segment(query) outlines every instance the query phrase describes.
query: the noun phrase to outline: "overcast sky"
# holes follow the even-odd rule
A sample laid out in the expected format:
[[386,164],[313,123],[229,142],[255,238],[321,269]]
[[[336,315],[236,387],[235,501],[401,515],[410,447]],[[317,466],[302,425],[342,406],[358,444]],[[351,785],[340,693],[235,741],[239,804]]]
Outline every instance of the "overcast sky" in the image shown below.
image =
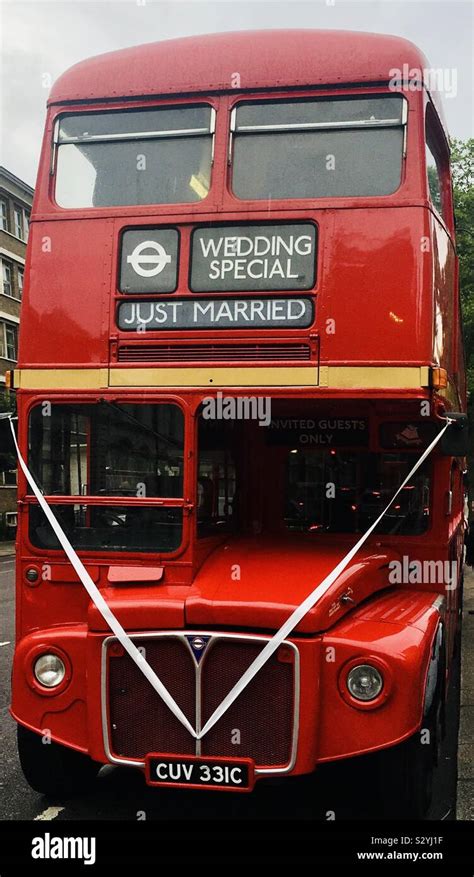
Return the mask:
[[443,99],[450,135],[464,139],[473,136],[473,86],[474,0],[356,0],[318,0],[275,2],[271,0],[220,0],[211,3],[205,0],[162,2],[158,0],[36,0],[0,0],[0,11],[2,19],[1,136],[0,163],[31,185],[35,182],[49,84],[74,63],[93,55],[141,43],[201,33],[251,29],[304,27],[358,30],[400,35],[411,40],[423,50],[432,68],[445,70],[447,91],[456,93]]

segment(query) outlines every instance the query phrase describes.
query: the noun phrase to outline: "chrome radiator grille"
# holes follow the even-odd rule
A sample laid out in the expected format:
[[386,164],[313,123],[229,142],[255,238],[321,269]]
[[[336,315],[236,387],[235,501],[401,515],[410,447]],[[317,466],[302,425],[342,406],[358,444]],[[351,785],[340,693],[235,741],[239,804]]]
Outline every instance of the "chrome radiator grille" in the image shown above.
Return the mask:
[[[273,770],[291,770],[296,742],[296,723],[299,680],[299,655],[294,644],[283,643],[227,711],[202,740],[197,742],[174,716],[115,638],[110,636],[104,643],[104,712],[106,747],[112,760],[129,760],[142,762],[147,754],[152,752],[253,758],[257,768]],[[193,726],[201,728],[266,644],[268,637],[188,632],[164,632],[157,634],[142,634],[132,637],[150,664]],[[200,650],[193,645],[204,643]]]

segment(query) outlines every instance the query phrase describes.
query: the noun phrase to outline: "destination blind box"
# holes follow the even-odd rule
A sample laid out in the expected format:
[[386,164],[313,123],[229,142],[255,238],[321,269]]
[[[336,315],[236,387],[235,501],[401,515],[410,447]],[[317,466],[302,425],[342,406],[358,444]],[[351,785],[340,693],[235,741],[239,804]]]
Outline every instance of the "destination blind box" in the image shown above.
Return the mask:
[[[258,225],[253,224],[234,226],[225,225],[196,227],[191,234],[189,289],[193,292],[223,292],[296,291],[313,289],[316,281],[316,253],[317,237],[316,226],[312,223],[299,222],[290,224],[275,223]],[[180,233],[177,228],[151,227],[124,230],[121,242],[119,290],[127,294],[158,294],[175,292],[178,285],[180,243]]]
[[251,291],[308,290],[314,287],[316,275],[316,227],[311,223],[279,224],[200,227],[192,232],[190,287],[193,292],[225,291],[230,290]]
[[118,309],[118,325],[121,330],[141,332],[163,330],[198,329],[253,329],[260,328],[269,329],[308,328],[314,322],[314,303],[309,297],[258,297],[195,298],[189,297],[154,301],[128,301],[120,303]]

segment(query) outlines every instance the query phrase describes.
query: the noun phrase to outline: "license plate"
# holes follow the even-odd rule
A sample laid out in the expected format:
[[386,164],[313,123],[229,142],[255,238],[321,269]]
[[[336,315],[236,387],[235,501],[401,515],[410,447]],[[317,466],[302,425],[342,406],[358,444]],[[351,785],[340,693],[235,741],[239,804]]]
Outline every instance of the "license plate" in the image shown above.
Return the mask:
[[229,759],[209,757],[189,756],[182,757],[157,754],[153,753],[146,756],[146,780],[149,785],[157,786],[218,789],[249,792],[254,786],[254,762],[250,759]]

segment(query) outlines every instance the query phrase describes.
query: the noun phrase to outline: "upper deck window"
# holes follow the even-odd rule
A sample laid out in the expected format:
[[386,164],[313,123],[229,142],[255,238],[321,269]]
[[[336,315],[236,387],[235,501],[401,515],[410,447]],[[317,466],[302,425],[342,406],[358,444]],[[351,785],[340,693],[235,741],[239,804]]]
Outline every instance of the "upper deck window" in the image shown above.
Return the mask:
[[232,118],[233,190],[236,196],[246,200],[344,197],[389,195],[400,186],[406,119],[406,101],[397,94],[367,98],[303,100],[241,103],[234,109]]
[[58,121],[55,132],[55,147],[57,151],[56,200],[59,206],[67,208],[79,208],[153,204],[187,203],[199,201],[206,197],[210,184],[213,145],[214,111],[208,104],[192,106],[115,112],[62,115]]
[[441,215],[442,213],[442,195],[441,176],[438,163],[430,147],[427,142],[426,147],[426,161],[428,184],[431,202],[436,208]]
[[450,195],[451,185],[449,167],[449,157],[441,128],[432,105],[428,103],[426,114],[426,166],[429,197],[433,206],[448,225],[451,211],[450,204]]

